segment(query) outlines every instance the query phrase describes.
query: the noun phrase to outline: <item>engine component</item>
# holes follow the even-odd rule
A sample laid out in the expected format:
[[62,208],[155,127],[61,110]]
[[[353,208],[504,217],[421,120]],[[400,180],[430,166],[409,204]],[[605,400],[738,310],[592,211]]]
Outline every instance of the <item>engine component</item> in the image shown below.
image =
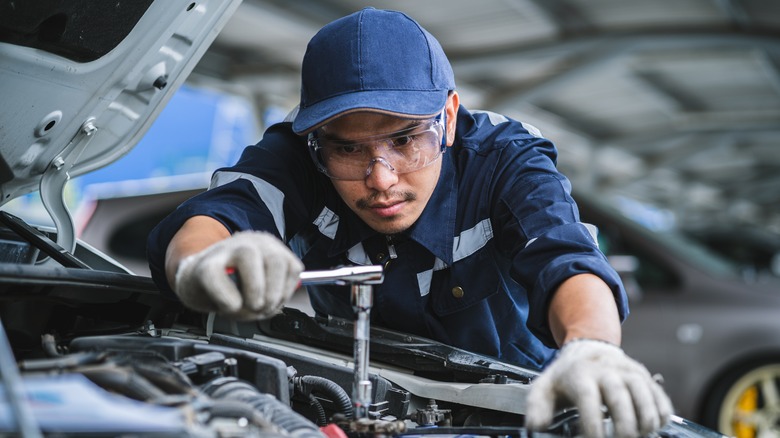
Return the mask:
[[427,406],[422,409],[418,409],[416,413],[412,414],[410,419],[422,427],[437,426],[451,426],[452,423],[451,410],[444,409],[440,410],[435,400],[429,400]]

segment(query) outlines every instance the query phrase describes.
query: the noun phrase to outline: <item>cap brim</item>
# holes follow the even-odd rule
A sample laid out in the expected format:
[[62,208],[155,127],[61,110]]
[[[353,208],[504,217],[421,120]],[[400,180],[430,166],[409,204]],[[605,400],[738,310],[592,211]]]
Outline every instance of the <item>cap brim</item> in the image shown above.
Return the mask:
[[296,134],[303,135],[312,131],[340,116],[359,111],[375,112],[403,118],[425,118],[432,117],[440,113],[445,104],[449,90],[375,90],[344,94],[322,101],[305,108],[300,109],[293,122],[293,130]]

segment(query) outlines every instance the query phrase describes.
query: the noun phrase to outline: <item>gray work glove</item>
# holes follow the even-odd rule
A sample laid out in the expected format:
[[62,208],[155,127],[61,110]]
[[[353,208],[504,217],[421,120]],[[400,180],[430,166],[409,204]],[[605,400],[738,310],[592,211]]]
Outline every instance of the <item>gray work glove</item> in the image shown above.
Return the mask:
[[[303,264],[291,250],[278,238],[268,233],[253,231],[243,231],[234,235],[182,260],[177,268],[174,289],[183,304],[194,310],[205,312],[215,312],[244,320],[268,318],[279,311],[297,288]],[[228,268],[234,269],[237,275],[232,279],[228,274]]]
[[627,356],[620,347],[601,341],[585,339],[577,339],[564,345],[556,358],[532,384],[527,401],[526,426],[533,430],[544,430],[552,420],[557,403],[573,403],[578,409],[584,434],[589,438],[604,437],[602,405],[606,406],[612,419],[616,437],[635,437],[648,434],[666,425],[672,413],[671,402],[660,385],[643,365]]

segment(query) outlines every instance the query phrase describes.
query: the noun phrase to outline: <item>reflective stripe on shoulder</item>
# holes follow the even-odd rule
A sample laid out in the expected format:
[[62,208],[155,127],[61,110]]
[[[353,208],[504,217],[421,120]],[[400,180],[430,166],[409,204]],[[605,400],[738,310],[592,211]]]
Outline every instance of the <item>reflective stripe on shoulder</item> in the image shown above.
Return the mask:
[[284,194],[277,188],[268,182],[250,174],[235,172],[220,171],[215,173],[210,184],[209,189],[219,187],[240,179],[248,180],[254,187],[260,198],[272,214],[279,235],[284,239],[286,236],[285,220],[283,211]]
[[[491,111],[483,110],[475,110],[471,112],[474,114],[480,113],[486,115],[492,126],[496,126],[505,122],[509,122],[509,118],[501,114],[496,113]],[[524,129],[531,135],[537,138],[544,138],[541,132],[538,128],[531,124],[526,122],[520,122]]]
[[598,235],[599,231],[597,226],[589,223],[579,222],[584,226],[585,226],[590,235],[597,247],[599,247],[598,239]]
[[[589,223],[579,222],[577,223],[584,226],[598,249],[599,246],[598,239],[598,228],[594,225]],[[527,242],[525,246],[526,248],[538,239],[536,237],[531,239]]]
[[454,238],[453,249],[453,262],[456,262],[469,256],[485,246],[493,237],[493,231],[490,219],[484,219],[471,228],[463,231],[460,235]]
[[492,125],[496,126],[502,123],[508,122],[510,120],[505,116],[491,111],[485,110],[473,110],[471,114],[485,114]]
[[533,136],[539,138],[543,138],[542,134],[540,130],[534,126],[530,124],[525,122],[520,122],[524,129],[525,129]]

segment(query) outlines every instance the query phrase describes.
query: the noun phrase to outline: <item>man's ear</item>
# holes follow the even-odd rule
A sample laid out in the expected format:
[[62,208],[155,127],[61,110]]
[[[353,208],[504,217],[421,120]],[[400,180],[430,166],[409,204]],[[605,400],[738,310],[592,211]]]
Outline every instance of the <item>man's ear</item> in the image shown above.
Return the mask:
[[457,91],[452,90],[448,96],[446,107],[446,124],[447,146],[449,147],[453,145],[455,137],[455,133],[457,122],[457,114],[459,106],[459,96]]

